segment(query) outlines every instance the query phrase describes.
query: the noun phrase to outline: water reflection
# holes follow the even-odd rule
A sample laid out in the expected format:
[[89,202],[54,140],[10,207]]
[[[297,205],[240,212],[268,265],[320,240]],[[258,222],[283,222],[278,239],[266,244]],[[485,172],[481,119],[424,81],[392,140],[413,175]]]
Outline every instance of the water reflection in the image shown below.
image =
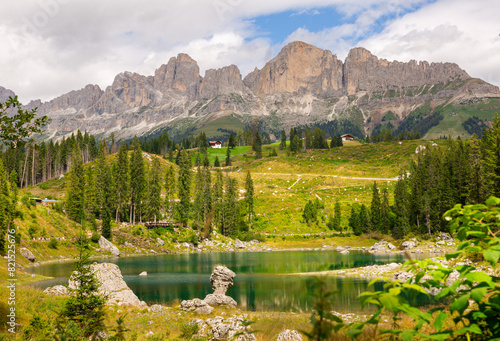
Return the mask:
[[[149,303],[168,303],[178,299],[202,298],[213,291],[208,278],[215,266],[221,264],[226,265],[237,274],[233,288],[228,289],[228,295],[234,297],[241,308],[250,310],[305,311],[311,309],[313,288],[313,278],[309,276],[279,275],[284,274],[349,268],[370,265],[404,261],[403,255],[387,254],[378,255],[360,252],[355,252],[345,255],[335,252],[317,252],[292,251],[288,252],[258,253],[224,253],[167,255],[124,258],[106,261],[116,263],[120,268],[126,282],[139,298]],[[358,295],[362,292],[368,290],[368,280],[338,277],[329,277],[328,282],[330,289],[339,291],[335,296],[336,310],[343,312],[356,312],[360,310]],[[71,264],[52,264],[33,269],[34,273],[60,278],[50,281],[37,284],[36,286],[45,287],[65,280],[71,271]],[[143,271],[149,272],[147,277],[136,276]]]

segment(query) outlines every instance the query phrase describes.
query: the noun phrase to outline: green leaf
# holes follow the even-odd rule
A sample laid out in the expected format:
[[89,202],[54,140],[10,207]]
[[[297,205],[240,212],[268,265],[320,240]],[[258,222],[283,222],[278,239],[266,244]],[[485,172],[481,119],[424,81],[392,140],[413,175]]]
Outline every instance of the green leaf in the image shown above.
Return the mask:
[[446,254],[445,257],[446,255],[446,260],[450,260],[451,259],[456,258],[464,251],[454,251],[456,252],[451,252]]
[[493,248],[489,248],[483,252],[483,255],[486,261],[493,265],[497,263],[500,256],[500,251],[494,250]]
[[440,332],[442,328],[447,317],[447,314],[443,312],[440,312],[436,318],[434,322],[434,328],[439,332]]
[[491,196],[491,197],[487,199],[485,203],[487,204],[485,205],[491,206],[495,206],[500,205],[500,198],[498,198]]
[[461,313],[459,314],[462,314],[464,310],[468,307],[469,302],[468,301],[470,297],[470,295],[468,294],[459,297],[455,299],[449,308],[451,312],[457,311]]
[[438,300],[441,299],[441,298],[449,295],[451,290],[450,289],[448,286],[447,288],[445,288],[438,293],[434,298],[436,299],[434,300]]
[[417,331],[411,330],[404,330],[400,335],[403,341],[412,341],[415,336],[416,332]]
[[346,333],[347,336],[351,338],[351,340],[353,340],[359,335],[363,333],[361,329],[354,328],[349,330]]
[[454,333],[456,335],[461,335],[469,332],[477,334],[483,334],[483,332],[477,324],[472,324],[468,326],[463,328],[462,328]]
[[381,296],[380,299],[379,299],[383,306],[390,310],[394,313],[396,313],[400,310],[401,306],[399,301],[397,297],[393,296],[386,294],[388,295]]
[[482,287],[480,288],[476,288],[472,290],[471,291],[471,298],[477,303],[479,303],[485,295],[487,293],[487,289],[486,287]]
[[491,276],[488,275],[482,272],[470,272],[465,275],[465,277],[466,279],[472,282],[483,282],[489,284],[490,286],[494,286]]
[[450,332],[444,332],[440,333],[437,333],[429,335],[419,333],[418,335],[422,337],[423,337],[424,340],[428,339],[429,340],[444,340],[449,339],[450,335]]
[[484,232],[480,231],[469,231],[465,234],[470,237],[470,236],[482,239],[486,237],[486,234]]

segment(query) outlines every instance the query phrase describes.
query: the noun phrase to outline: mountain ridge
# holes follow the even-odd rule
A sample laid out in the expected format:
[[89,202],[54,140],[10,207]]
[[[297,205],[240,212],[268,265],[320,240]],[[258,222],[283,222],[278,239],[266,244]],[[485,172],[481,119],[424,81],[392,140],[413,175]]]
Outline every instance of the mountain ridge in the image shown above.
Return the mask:
[[[218,118],[231,115],[241,121],[241,126],[247,125],[255,116],[265,122],[264,128],[272,131],[297,125],[330,120],[349,120],[362,126],[368,134],[389,110],[399,119],[403,119],[417,108],[430,101],[431,107],[475,98],[479,101],[500,97],[499,88],[471,77],[455,63],[402,62],[380,59],[362,47],[352,48],[344,62],[331,52],[303,42],[292,42],[286,46],[261,69],[256,68],[243,79],[236,64],[206,71],[204,77],[200,76],[199,65],[189,55],[181,53],[156,69],[154,75],[146,76],[127,71],[118,74],[110,85],[103,90],[98,85],[88,85],[79,90],[75,90],[46,102],[36,100],[29,103],[28,108],[38,107],[39,114],[49,116],[52,121],[42,139],[55,138],[69,134],[79,129],[98,135],[108,135],[113,131],[118,139],[126,139],[136,135],[147,135],[159,130],[179,130],[200,129],[205,122],[212,122]],[[0,88],[0,98],[6,94],[8,89]]]

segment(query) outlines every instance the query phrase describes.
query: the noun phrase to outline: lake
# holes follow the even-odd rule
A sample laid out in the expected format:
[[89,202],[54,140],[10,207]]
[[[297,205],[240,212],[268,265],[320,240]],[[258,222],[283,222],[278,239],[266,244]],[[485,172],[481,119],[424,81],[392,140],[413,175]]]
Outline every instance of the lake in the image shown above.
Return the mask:
[[[284,251],[280,252],[245,252],[186,254],[147,256],[107,259],[101,261],[118,264],[126,282],[138,297],[149,304],[160,303],[171,303],[177,300],[199,298],[203,299],[206,295],[213,292],[209,279],[214,266],[225,265],[236,273],[234,284],[226,293],[237,301],[241,309],[257,311],[307,311],[311,308],[314,289],[314,276],[282,275],[297,273],[342,269],[395,262],[403,262],[407,259],[405,254],[372,254],[367,252],[353,251],[346,255],[333,251]],[[362,292],[368,290],[368,280],[354,278],[328,277],[327,281],[330,289],[338,291],[335,300],[335,310],[342,312],[359,312],[361,308],[357,297]],[[43,288],[57,284],[67,284],[67,279],[72,270],[72,263],[55,263],[29,269],[32,273],[52,277],[56,279],[36,283],[35,286]],[[149,274],[145,277],[137,275],[144,271]]]

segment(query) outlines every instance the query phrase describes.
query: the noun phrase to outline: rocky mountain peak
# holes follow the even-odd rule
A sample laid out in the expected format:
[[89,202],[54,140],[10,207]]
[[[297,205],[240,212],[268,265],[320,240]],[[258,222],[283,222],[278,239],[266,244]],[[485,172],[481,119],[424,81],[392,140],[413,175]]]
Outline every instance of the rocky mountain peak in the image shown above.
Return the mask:
[[172,90],[189,95],[192,98],[196,97],[198,93],[201,80],[199,73],[199,67],[196,61],[192,59],[189,55],[181,53],[176,57],[172,57],[166,65],[163,65],[155,71],[154,80],[154,88],[165,94],[168,90]]
[[200,87],[200,98],[207,99],[223,94],[236,93],[248,93],[249,91],[243,82],[240,71],[236,65],[231,65],[217,69],[211,69],[207,70]]

